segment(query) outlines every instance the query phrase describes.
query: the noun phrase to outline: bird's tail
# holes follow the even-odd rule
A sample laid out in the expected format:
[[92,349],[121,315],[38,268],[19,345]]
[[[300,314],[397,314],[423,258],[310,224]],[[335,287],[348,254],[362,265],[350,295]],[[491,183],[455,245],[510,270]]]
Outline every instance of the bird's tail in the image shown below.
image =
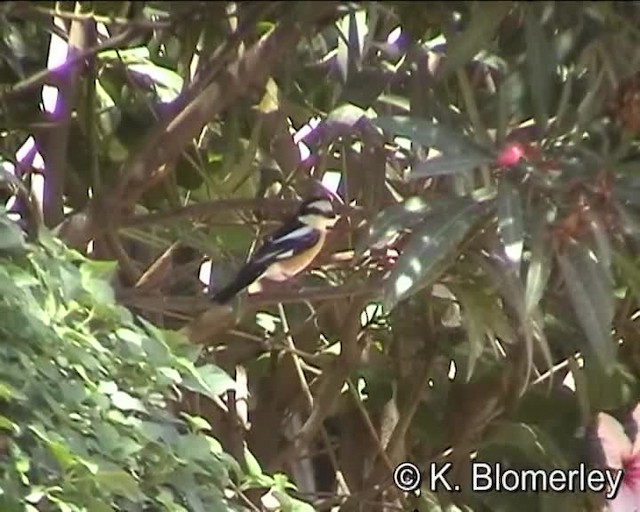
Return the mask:
[[214,294],[213,299],[216,302],[220,304],[225,304],[231,300],[234,296],[257,280],[262,274],[261,269],[247,269],[245,268],[239,272],[237,276],[227,285]]

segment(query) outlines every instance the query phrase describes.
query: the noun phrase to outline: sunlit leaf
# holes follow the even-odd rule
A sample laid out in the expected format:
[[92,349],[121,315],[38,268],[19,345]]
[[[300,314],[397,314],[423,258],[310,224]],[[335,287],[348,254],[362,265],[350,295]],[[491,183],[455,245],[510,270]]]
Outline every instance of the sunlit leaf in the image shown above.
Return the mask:
[[255,457],[249,450],[245,448],[244,453],[244,461],[247,468],[248,474],[254,476],[263,476],[263,471],[258,460]]
[[447,155],[464,155],[467,159],[474,155],[479,159],[486,157],[487,153],[474,142],[463,134],[447,126],[440,123],[428,121],[424,119],[406,116],[375,117],[372,122],[386,132],[392,135],[406,138],[416,144],[436,148]]
[[548,242],[548,236],[546,222],[544,218],[540,218],[533,232],[531,242],[531,254],[526,278],[525,295],[525,310],[527,315],[530,315],[538,305],[545,291],[551,270],[552,256],[551,248]]
[[360,68],[360,62],[363,50],[364,38],[368,29],[367,24],[367,14],[366,10],[353,10],[336,24],[342,36],[338,38],[337,59],[338,67],[340,71],[342,78],[345,82],[350,78],[352,74]]
[[401,203],[385,208],[371,221],[366,233],[357,241],[355,251],[359,255],[370,249],[380,249],[389,243],[393,238],[410,229],[421,221],[427,216],[449,208],[456,204],[461,207],[474,203],[470,198],[456,198],[451,200],[435,199],[430,201],[414,195]]
[[128,411],[133,411],[146,412],[146,409],[143,403],[138,399],[123,391],[117,391],[111,395],[111,399],[114,406],[115,407],[121,410]]
[[574,311],[593,352],[607,372],[611,372],[615,359],[616,349],[611,334],[611,323],[613,319],[613,287],[611,282],[608,278],[608,272],[602,268],[602,263],[597,261],[592,251],[586,246],[571,241],[565,251],[556,255]]
[[522,202],[518,189],[505,179],[500,182],[498,191],[497,204],[498,230],[505,249],[505,253],[508,260],[519,271],[524,243]]
[[326,119],[327,126],[337,125],[342,128],[351,128],[362,119],[365,117],[366,113],[364,110],[357,106],[350,103],[346,103],[336,108],[329,113]]
[[424,220],[416,229],[395,266],[386,280],[384,287],[384,304],[385,310],[390,311],[398,302],[431,284],[444,269],[442,263],[451,257],[457,246],[467,235],[480,216],[481,209],[477,204],[472,203],[461,207],[457,205],[448,211],[441,212]]
[[99,59],[110,60],[121,60],[125,63],[142,62],[149,59],[150,57],[149,49],[145,46],[115,50],[106,50],[98,53],[97,56]]
[[191,365],[186,365],[189,369],[189,373],[185,378],[182,385],[192,391],[200,393],[212,399],[229,390],[235,388],[235,381],[221,369],[211,364],[206,364],[199,367],[191,367]]
[[493,160],[490,156],[481,154],[475,149],[468,153],[459,153],[451,155],[443,155],[434,157],[427,160],[422,160],[413,164],[409,179],[415,179],[433,176],[463,173],[473,169],[480,165],[488,163]]

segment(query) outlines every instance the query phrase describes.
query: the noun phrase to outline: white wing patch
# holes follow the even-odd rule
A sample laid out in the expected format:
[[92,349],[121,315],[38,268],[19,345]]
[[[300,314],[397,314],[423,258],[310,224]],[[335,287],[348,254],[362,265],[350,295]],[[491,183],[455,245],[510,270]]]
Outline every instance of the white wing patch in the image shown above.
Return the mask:
[[289,258],[294,255],[294,250],[292,249],[289,250],[285,252],[277,254],[277,259],[282,259]]
[[304,238],[314,231],[310,226],[302,226],[276,239],[272,239],[267,242],[268,246],[268,251],[262,254],[256,259],[256,263],[267,261],[273,258],[273,259],[278,260],[288,258],[295,254],[295,250],[292,248],[283,251],[282,244],[286,243],[287,241]]
[[277,239],[272,240],[271,243],[277,245],[282,242],[289,240],[298,238],[302,238],[309,235],[314,230],[309,226],[305,225],[296,229]]

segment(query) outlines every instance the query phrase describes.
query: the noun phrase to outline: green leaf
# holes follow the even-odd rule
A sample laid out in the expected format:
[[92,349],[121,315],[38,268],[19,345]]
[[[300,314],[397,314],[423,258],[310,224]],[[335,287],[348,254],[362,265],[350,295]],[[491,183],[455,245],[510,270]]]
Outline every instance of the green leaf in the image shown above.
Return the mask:
[[95,498],[91,498],[87,504],[87,510],[91,510],[91,512],[117,512],[110,505],[103,501]]
[[483,164],[490,163],[493,159],[491,156],[482,154],[475,150],[468,152],[463,151],[457,154],[436,156],[427,160],[421,160],[413,165],[408,179],[417,179],[426,177],[435,176],[458,174],[467,172]]
[[469,347],[466,380],[470,381],[477,362],[484,350],[486,339],[485,310],[482,306],[482,301],[487,299],[483,296],[480,296],[472,290],[465,289],[464,287],[452,287],[453,292],[460,303],[462,310],[462,320],[468,335]]
[[467,157],[475,155],[479,158],[487,156],[487,152],[466,136],[448,126],[416,117],[402,116],[384,116],[373,119],[372,123],[391,135],[406,138],[415,144],[430,147],[434,147],[446,155],[463,155]]
[[190,367],[182,385],[186,388],[194,392],[200,393],[212,399],[229,390],[235,388],[235,383],[233,379],[221,369],[214,365],[210,364],[206,364],[196,368],[190,363],[184,366],[185,368]]
[[613,260],[616,267],[622,276],[624,281],[628,286],[631,293],[636,299],[636,300],[640,302],[640,266],[625,255],[618,251],[613,251]]
[[633,238],[638,241],[640,241],[640,218],[628,208],[617,202],[613,202],[617,211],[623,232],[628,236]]
[[447,41],[446,59],[438,72],[438,80],[445,80],[455,71],[465,64],[485,48],[493,38],[504,17],[509,13],[514,3],[506,1],[489,1],[474,4],[471,19],[467,27],[460,33],[454,36],[451,41]]
[[539,5],[525,4],[525,39],[527,47],[527,71],[533,102],[536,124],[540,134],[544,133],[547,127],[551,100],[552,80],[557,63],[554,49],[545,34],[540,20]]
[[476,204],[471,202],[464,206],[456,204],[437,215],[426,218],[411,236],[410,240],[384,284],[384,307],[386,311],[391,311],[398,302],[431,284],[445,268],[442,263],[447,262],[447,267],[451,262],[451,257],[457,246],[465,238],[472,227],[479,220],[481,208]]
[[611,324],[614,312],[614,305],[613,284],[601,262],[597,260],[593,252],[585,245],[571,242],[564,253],[557,253],[557,259],[576,316],[594,354],[607,373],[611,372],[615,363],[616,347],[611,335]]
[[18,434],[20,430],[19,426],[8,418],[0,414],[0,430],[9,431],[11,434],[16,435]]
[[17,225],[4,215],[4,212],[0,211],[0,251],[11,251],[22,250],[25,246],[25,238],[21,230]]
[[498,230],[501,239],[504,246],[507,259],[519,272],[521,262],[524,243],[523,218],[522,203],[519,190],[504,178],[499,184],[497,202]]
[[610,241],[603,223],[598,216],[594,214],[592,210],[587,210],[586,214],[595,244],[595,252],[598,263],[599,262],[602,269],[606,274],[609,281],[613,280],[611,273],[612,250]]
[[142,341],[145,336],[138,331],[126,328],[121,328],[117,329],[115,333],[117,337],[125,343],[131,352],[137,356],[143,356]]
[[117,409],[125,411],[130,411],[147,412],[146,408],[142,402],[138,399],[134,397],[123,391],[117,391],[111,395],[111,400],[113,404]]
[[104,489],[124,497],[134,502],[142,501],[145,497],[134,477],[125,471],[124,470],[100,470],[95,476],[97,484]]
[[117,429],[110,424],[105,422],[106,423],[97,424],[94,428],[94,434],[99,443],[102,450],[108,454],[115,452],[117,450],[122,439]]
[[0,400],[7,401],[15,400],[19,400],[23,401],[26,400],[26,396],[9,383],[0,381]]
[[199,435],[185,435],[180,438],[176,446],[176,452],[178,456],[188,460],[206,460],[210,454],[210,448],[206,437]]
[[150,57],[149,49],[145,46],[131,48],[115,50],[106,50],[98,53],[97,57],[102,60],[114,60],[121,61],[126,64],[137,62],[146,62]]
[[350,103],[346,103],[337,107],[328,114],[326,120],[326,125],[339,125],[343,127],[352,127],[361,119],[366,116],[366,112],[361,108]]
[[537,307],[545,291],[551,271],[552,250],[547,239],[547,227],[545,217],[540,217],[536,226],[531,241],[531,254],[526,278],[525,295],[525,315],[530,316]]
[[162,376],[167,379],[163,384],[165,385],[169,383],[174,384],[180,384],[182,381],[182,377],[180,373],[176,369],[169,367],[158,367],[157,370],[158,374]]
[[206,430],[210,431],[212,428],[210,423],[204,418],[200,416],[194,416],[183,412],[181,415],[189,424],[191,428],[197,431],[202,430]]
[[[384,247],[395,237],[419,223],[428,215],[432,214],[451,205],[451,200],[439,199],[428,201],[420,197],[416,196],[407,199],[401,203],[385,208],[374,218],[368,228],[367,233],[358,240],[355,249],[356,254],[360,256],[370,249],[379,249]],[[470,198],[455,198],[454,201],[463,206],[471,203]]]
[[81,275],[99,279],[109,280],[112,279],[116,270],[118,265],[116,261],[106,261],[84,260],[80,268]]
[[418,512],[444,512],[435,494],[426,489],[421,489],[421,491],[418,503]]
[[70,468],[77,462],[77,458],[71,451],[68,446],[56,440],[52,439],[44,429],[38,425],[30,425],[28,428],[41,440],[42,440],[58,462],[65,469]]
[[138,63],[136,64],[131,64],[128,68],[131,72],[144,75],[150,78],[155,84],[155,89],[159,99],[164,102],[169,102],[174,100],[181,92],[183,85],[183,78],[175,72],[152,63]]
[[81,281],[83,289],[87,292],[97,304],[104,305],[112,305],[115,301],[115,297],[113,289],[106,280],[112,276],[117,264],[115,262],[95,261],[85,261],[80,267]]
[[189,483],[190,485],[186,486],[186,490],[183,494],[185,495],[186,501],[189,506],[191,511],[196,512],[208,512],[208,510],[205,506],[202,500],[196,491],[197,485],[195,481]]
[[492,445],[501,446],[510,446],[520,451],[526,456],[528,460],[544,469],[567,468],[567,462],[560,454],[562,453],[549,436],[542,430],[538,427],[521,423],[507,422],[503,422],[491,436],[483,444],[485,448]]

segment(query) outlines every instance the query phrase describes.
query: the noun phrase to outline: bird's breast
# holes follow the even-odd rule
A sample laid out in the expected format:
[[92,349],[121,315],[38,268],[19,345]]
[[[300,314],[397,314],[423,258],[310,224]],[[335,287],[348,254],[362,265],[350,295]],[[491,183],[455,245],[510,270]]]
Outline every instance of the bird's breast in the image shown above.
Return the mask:
[[319,239],[314,247],[300,251],[300,253],[278,262],[274,262],[265,273],[263,277],[276,281],[283,281],[292,277],[301,272],[313,262],[321,250],[325,239],[325,233],[321,233]]

